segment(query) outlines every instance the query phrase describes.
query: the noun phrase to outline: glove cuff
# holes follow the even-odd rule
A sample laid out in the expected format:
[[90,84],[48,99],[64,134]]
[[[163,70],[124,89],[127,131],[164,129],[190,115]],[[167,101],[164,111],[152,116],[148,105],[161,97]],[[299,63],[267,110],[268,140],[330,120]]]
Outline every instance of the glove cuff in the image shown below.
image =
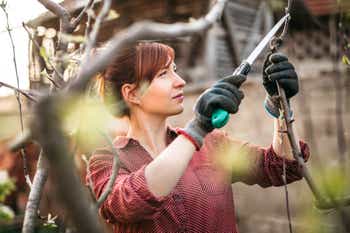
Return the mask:
[[191,141],[194,145],[197,151],[200,150],[201,147],[203,143],[203,140],[208,133],[208,131],[203,129],[203,127],[201,127],[201,123],[196,119],[195,119],[193,120],[192,120],[186,125],[184,129],[179,129],[181,128],[176,129],[177,133],[181,134]]
[[[273,96],[267,95],[266,96],[264,103],[264,106],[265,110],[268,114],[269,115],[274,118],[279,118],[281,106],[277,96]],[[292,118],[293,118],[293,112],[290,108],[290,102],[288,98],[287,103],[288,101],[289,111],[289,117]]]

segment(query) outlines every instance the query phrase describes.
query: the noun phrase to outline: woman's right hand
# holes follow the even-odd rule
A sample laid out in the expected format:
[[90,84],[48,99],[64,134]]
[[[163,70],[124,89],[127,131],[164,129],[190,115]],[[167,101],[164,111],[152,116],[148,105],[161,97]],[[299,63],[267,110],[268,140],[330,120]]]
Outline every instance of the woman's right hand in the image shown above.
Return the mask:
[[214,110],[218,109],[222,109],[231,114],[235,113],[238,111],[241,101],[244,97],[243,91],[239,90],[242,83],[246,80],[246,76],[242,75],[236,75],[234,76],[230,76],[223,78],[217,82],[210,88],[208,89],[202,94],[198,98],[194,108],[195,118],[188,123],[185,128],[184,131],[188,134],[194,139],[197,144],[197,149],[201,147],[203,139],[206,135],[214,129],[214,127],[211,122],[211,117]]

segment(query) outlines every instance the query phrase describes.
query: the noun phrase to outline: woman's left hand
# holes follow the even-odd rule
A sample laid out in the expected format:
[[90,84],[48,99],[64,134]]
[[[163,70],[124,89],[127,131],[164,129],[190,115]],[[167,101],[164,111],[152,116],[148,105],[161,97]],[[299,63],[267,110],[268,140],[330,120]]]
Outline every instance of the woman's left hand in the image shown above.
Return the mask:
[[278,95],[277,87],[275,81],[279,81],[278,82],[284,90],[288,99],[292,97],[297,94],[299,90],[298,77],[297,73],[296,73],[293,65],[289,62],[287,57],[283,54],[279,53],[273,53],[266,57],[263,68],[263,84],[267,92],[271,96]]

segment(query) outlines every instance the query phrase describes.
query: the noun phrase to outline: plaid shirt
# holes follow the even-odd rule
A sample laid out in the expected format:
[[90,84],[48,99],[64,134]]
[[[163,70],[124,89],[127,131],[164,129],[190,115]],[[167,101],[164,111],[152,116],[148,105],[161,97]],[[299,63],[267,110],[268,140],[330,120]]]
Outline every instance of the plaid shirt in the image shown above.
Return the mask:
[[[283,159],[275,154],[271,146],[265,148],[235,140],[227,136],[223,131],[215,130],[205,138],[203,146],[200,151],[194,152],[192,159],[177,185],[168,196],[157,198],[149,191],[145,179],[145,167],[153,160],[148,152],[133,138],[119,137],[115,140],[114,144],[118,151],[121,166],[113,188],[107,199],[101,206],[100,213],[109,223],[113,224],[114,232],[137,233],[169,233],[176,232],[207,233],[223,232],[221,233],[237,232],[233,199],[233,195],[231,183],[238,182],[243,182],[250,185],[257,184],[263,187],[284,185],[281,175],[283,171]],[[112,168],[113,156],[110,149],[98,149],[90,159],[87,180],[92,182],[94,194],[98,197],[102,194],[111,174]],[[287,183],[301,179],[301,171],[296,161],[286,160]],[[309,157],[308,145],[300,141],[301,150],[305,160]],[[167,144],[171,143],[177,136],[175,131],[168,129],[167,134]]]

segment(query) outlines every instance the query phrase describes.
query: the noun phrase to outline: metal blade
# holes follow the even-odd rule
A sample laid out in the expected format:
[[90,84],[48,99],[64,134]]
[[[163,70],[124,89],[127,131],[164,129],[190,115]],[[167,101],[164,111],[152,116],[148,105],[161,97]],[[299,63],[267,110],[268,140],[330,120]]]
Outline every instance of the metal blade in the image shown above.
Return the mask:
[[290,16],[289,13],[284,16],[284,17],[280,19],[277,23],[268,33],[260,42],[257,46],[245,61],[252,65],[256,59],[264,49],[268,43],[269,43],[272,38],[284,23]]

